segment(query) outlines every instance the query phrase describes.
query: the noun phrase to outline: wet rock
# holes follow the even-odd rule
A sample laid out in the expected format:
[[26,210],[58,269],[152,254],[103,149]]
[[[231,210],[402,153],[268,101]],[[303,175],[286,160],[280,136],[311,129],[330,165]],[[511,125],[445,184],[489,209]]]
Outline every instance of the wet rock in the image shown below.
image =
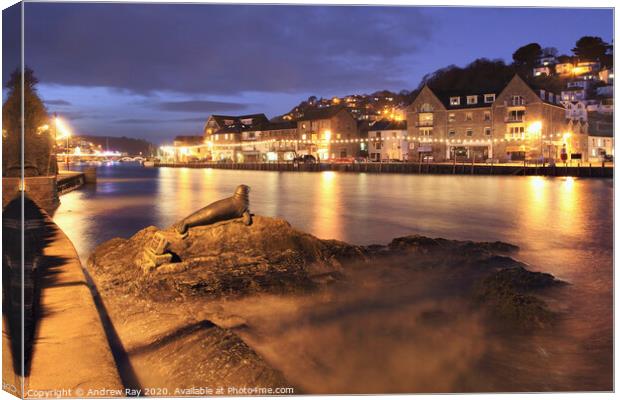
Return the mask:
[[[285,220],[257,216],[250,227],[238,219],[192,228],[187,236],[180,236],[174,229],[160,230],[154,227],[145,228],[129,239],[114,239],[99,246],[89,260],[89,266],[107,288],[123,284],[125,291],[147,296],[154,300],[161,301],[180,296],[235,296],[259,292],[275,293],[313,290],[318,284],[340,278],[343,262],[366,259],[362,248],[334,240],[322,240],[293,228]],[[175,261],[156,265],[145,259],[145,253],[159,236],[167,239],[166,249]]]
[[[383,300],[392,308],[393,300],[373,298],[371,291],[376,277],[403,293],[405,299],[414,298],[426,290],[433,299],[451,298],[470,302],[474,313],[485,309],[492,324],[512,329],[527,329],[547,326],[554,321],[555,315],[537,294],[560,283],[551,275],[527,270],[526,265],[506,256],[519,248],[506,243],[459,241],[413,235],[394,239],[387,245],[357,246],[334,240],[323,240],[297,230],[283,219],[254,216],[252,225],[246,225],[240,218],[211,225],[193,227],[182,237],[172,228],[147,227],[128,239],[113,239],[99,246],[89,259],[88,267],[104,300],[111,311],[122,340],[138,335],[137,326],[148,334],[172,318],[187,319],[187,303],[198,310],[215,302],[237,301],[241,297],[257,294],[307,293],[328,285],[337,288],[362,282],[369,288],[369,305],[378,308]],[[240,371],[245,371],[235,385],[248,383],[284,386],[283,377],[240,339],[246,323],[244,318],[217,312],[205,315],[215,326],[199,326],[180,337],[173,328],[166,330],[171,342],[162,342],[161,336],[145,341],[144,348],[153,350],[129,355],[141,365],[155,365],[161,369],[152,380],[160,380],[167,376],[181,376],[183,382],[193,383],[202,376],[211,377],[213,381],[231,379]],[[457,315],[430,307],[414,319],[430,329],[444,328]],[[169,254],[170,262],[158,263],[160,259],[152,256],[145,261],[145,251],[150,248],[154,255]],[[177,358],[184,361],[166,366],[167,359]],[[200,371],[192,371],[194,365],[200,365]],[[354,308],[366,307],[356,302]],[[250,359],[251,367],[244,367]]]
[[508,327],[514,327],[526,329],[545,327],[551,323],[556,315],[547,306],[545,302],[532,294],[537,291],[548,288],[565,284],[550,274],[530,271],[518,265],[497,270],[485,278],[478,284],[474,293],[475,298],[489,310],[491,316],[497,319]]

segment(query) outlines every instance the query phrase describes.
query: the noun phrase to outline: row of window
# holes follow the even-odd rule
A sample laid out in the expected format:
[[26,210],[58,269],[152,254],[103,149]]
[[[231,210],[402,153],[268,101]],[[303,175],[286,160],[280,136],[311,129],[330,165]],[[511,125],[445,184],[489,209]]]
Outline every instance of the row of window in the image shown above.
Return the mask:
[[[432,136],[433,134],[433,130],[434,129],[430,128],[419,129],[420,135],[421,136]],[[492,131],[491,127],[484,127],[484,134],[487,136],[491,136],[492,132]],[[474,130],[473,128],[466,128],[465,131],[466,136],[473,136]],[[448,130],[448,136],[455,136],[457,133],[457,129],[452,128]]]
[[[434,120],[433,113],[427,113],[418,113],[418,126],[433,126]],[[473,112],[465,112],[464,115],[464,121],[468,122],[469,121],[473,121]],[[448,113],[448,122],[452,123],[456,122],[457,118],[456,117],[456,113]],[[484,111],[483,120],[487,122],[491,120],[491,111]]]
[[[484,111],[483,118],[484,121],[491,121],[491,112],[489,111]],[[465,114],[464,112],[465,119],[463,120],[468,121],[473,121],[473,112],[467,112]],[[448,122],[456,122],[456,113],[449,113],[448,116]]]
[[[487,136],[491,136],[492,132],[491,127],[485,127],[484,130],[484,134]],[[465,131],[466,136],[473,136],[473,128],[466,128]],[[454,129],[449,129],[448,132],[448,136],[455,136],[458,130]]]
[[[473,105],[478,104],[478,95],[469,95],[467,96],[466,97],[466,104],[469,105]],[[483,96],[483,100],[485,104],[493,103],[495,100],[495,94],[486,94]],[[450,97],[450,105],[455,106],[457,106],[461,104],[461,97],[459,96],[452,96],[454,97]]]

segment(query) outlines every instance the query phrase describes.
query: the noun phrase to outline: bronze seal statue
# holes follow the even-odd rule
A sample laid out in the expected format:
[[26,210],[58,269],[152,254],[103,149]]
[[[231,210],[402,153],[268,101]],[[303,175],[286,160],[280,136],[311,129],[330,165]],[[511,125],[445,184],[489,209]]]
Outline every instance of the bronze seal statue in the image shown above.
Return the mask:
[[249,226],[252,222],[252,218],[249,209],[249,195],[250,187],[246,185],[239,185],[236,189],[233,196],[212,203],[188,216],[175,225],[176,232],[184,236],[191,227],[207,225],[231,219],[242,217],[245,224]]

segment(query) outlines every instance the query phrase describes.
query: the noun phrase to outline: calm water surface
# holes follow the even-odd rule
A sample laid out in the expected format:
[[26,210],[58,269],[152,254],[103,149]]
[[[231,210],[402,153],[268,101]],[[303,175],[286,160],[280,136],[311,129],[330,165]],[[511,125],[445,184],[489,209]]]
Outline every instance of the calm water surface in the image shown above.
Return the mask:
[[609,389],[611,380],[612,338],[613,180],[567,178],[459,176],[426,175],[319,173],[290,173],[201,169],[144,168],[118,164],[98,168],[98,184],[63,195],[54,219],[70,237],[84,262],[96,245],[114,237],[128,237],[147,225],[168,226],[208,203],[231,195],[238,184],[251,186],[251,211],[257,214],[282,217],[296,227],[322,238],[334,238],[357,244],[386,243],[395,237],[417,233],[433,237],[510,242],[522,248],[517,258],[530,264],[532,269],[549,272],[571,284],[564,307],[570,310],[572,321],[566,325],[572,342],[564,346],[565,353],[575,357],[560,374],[586,364],[586,370],[570,380],[579,387]]

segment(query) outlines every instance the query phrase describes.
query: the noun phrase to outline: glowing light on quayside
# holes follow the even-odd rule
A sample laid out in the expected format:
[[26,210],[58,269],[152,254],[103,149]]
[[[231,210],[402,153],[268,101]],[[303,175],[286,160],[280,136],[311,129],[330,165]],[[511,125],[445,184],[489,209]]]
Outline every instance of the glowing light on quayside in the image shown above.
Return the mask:
[[540,134],[542,130],[542,122],[540,121],[533,121],[528,127],[528,133],[534,135],[540,135]]
[[70,130],[66,125],[59,117],[55,117],[54,119],[54,123],[56,128],[56,140],[61,140],[72,136],[72,134]]

